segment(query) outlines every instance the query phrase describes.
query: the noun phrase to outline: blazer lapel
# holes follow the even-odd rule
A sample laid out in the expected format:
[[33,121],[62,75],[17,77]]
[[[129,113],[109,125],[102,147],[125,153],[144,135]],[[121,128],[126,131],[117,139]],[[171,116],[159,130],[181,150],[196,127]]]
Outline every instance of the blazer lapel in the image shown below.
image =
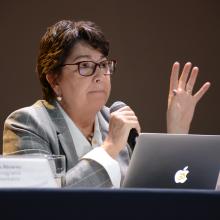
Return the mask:
[[65,154],[67,163],[67,170],[71,168],[78,162],[78,158],[73,141],[68,127],[64,118],[57,105],[55,101],[52,104],[52,105],[45,101],[43,103],[47,110],[54,124],[57,134],[58,139],[60,143],[60,146]]

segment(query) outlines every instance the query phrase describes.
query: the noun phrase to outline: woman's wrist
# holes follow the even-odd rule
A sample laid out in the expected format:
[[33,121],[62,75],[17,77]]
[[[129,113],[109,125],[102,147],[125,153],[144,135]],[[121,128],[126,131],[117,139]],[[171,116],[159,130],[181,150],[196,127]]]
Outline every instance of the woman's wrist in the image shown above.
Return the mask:
[[111,142],[105,141],[101,147],[103,147],[106,152],[114,159],[115,159],[118,153],[114,148],[113,144]]
[[178,125],[178,126],[171,125],[167,124],[167,133],[174,134],[188,134],[189,132],[189,126],[184,127],[184,126],[182,127]]

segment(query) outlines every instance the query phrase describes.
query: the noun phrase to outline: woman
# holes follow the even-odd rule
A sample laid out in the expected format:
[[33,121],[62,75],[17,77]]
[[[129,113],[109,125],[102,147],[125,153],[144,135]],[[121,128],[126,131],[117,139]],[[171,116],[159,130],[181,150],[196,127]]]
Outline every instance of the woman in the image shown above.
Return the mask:
[[[3,146],[4,154],[16,152],[52,154],[65,154],[67,163],[66,185],[72,187],[120,187],[124,177],[130,158],[130,147],[127,143],[129,132],[133,127],[140,133],[140,126],[137,117],[130,107],[125,106],[109,114],[109,108],[105,107],[111,88],[110,75],[114,72],[116,63],[114,60],[108,60],[109,44],[101,31],[94,23],[81,21],[75,22],[63,20],[48,28],[41,40],[37,66],[37,70],[44,94],[44,100],[39,100],[33,105],[13,112],[6,120],[4,129]],[[167,118],[168,133],[187,133],[191,122],[196,104],[211,84],[207,83],[193,97],[191,93],[198,73],[198,68],[193,68],[189,81],[186,77],[190,74],[191,64],[187,63],[184,67],[182,76],[178,80],[179,64],[175,62],[171,76]]]

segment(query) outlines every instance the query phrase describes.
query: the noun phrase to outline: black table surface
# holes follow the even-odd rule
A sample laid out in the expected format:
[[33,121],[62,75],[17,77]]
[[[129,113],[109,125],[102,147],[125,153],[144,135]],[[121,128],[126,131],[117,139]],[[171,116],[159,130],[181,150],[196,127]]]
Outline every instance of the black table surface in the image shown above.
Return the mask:
[[220,219],[220,191],[209,190],[157,189],[20,189],[0,189],[0,219],[87,219]]

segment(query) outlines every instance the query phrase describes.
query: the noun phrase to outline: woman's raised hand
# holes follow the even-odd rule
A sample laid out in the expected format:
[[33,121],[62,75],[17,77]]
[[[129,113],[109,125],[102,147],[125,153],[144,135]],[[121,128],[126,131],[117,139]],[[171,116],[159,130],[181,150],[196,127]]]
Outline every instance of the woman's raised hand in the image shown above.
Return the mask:
[[168,99],[167,118],[167,133],[188,133],[192,119],[194,114],[195,108],[197,104],[210,87],[210,83],[206,82],[197,92],[193,94],[193,90],[199,70],[197,66],[192,68],[192,64],[190,62],[186,63],[179,78],[180,65],[177,61],[173,65],[170,80],[170,86]]

